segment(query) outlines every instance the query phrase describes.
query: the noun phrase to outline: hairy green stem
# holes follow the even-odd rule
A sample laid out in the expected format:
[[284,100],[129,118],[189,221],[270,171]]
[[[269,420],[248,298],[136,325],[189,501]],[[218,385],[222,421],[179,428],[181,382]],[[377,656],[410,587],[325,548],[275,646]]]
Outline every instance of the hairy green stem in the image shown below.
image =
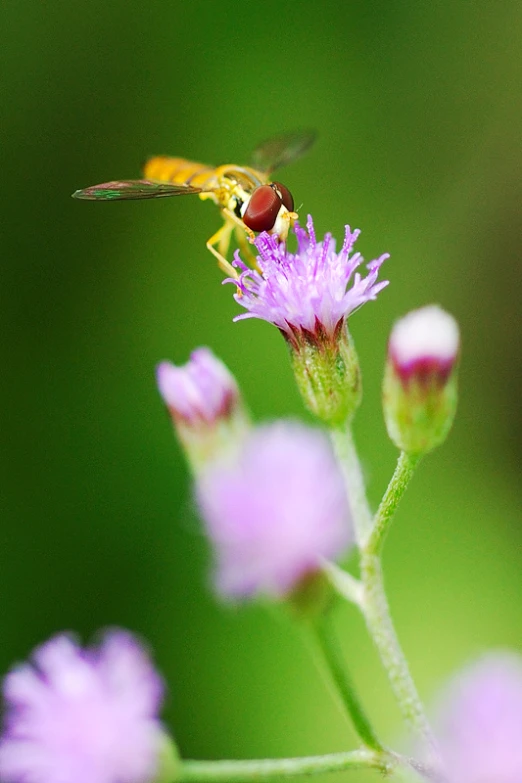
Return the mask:
[[356,751],[298,758],[234,761],[198,761],[188,760],[180,762],[177,783],[249,783],[253,781],[268,781],[301,776],[308,776],[330,772],[367,768],[373,768],[389,774],[399,762],[395,755],[384,751],[375,751],[367,749],[361,749]]
[[406,490],[420,460],[422,456],[414,456],[401,452],[393,475],[377,512],[371,533],[365,546],[365,553],[376,555],[381,553],[385,539],[390,527],[393,516],[402,497]]
[[364,595],[363,585],[360,581],[334,563],[324,560],[322,563],[322,571],[337,594],[349,601],[361,607]]
[[373,522],[372,523],[361,470],[351,432],[348,428],[331,430],[331,437],[345,480],[355,526],[356,538],[359,547],[362,590],[362,600],[358,602],[366,621],[367,627],[378,651],[402,715],[410,729],[426,744],[432,762],[438,765],[438,754],[434,738],[394,628],[384,588],[380,556],[386,535],[399,502],[407,487],[420,458],[401,453],[395,471]]
[[396,468],[377,512],[371,533],[361,553],[361,575],[364,588],[364,596],[362,608],[369,631],[376,645],[404,719],[415,734],[424,740],[432,754],[436,756],[435,743],[423,706],[412,678],[393,625],[385,592],[380,556],[392,519],[400,500],[405,492],[420,460],[420,456],[411,456],[403,451],[399,457]]
[[329,673],[335,684],[344,706],[360,738],[365,746],[377,751],[382,751],[383,747],[377,737],[360,701],[349,673],[332,623],[331,612],[327,611],[313,622],[313,627],[323,659],[327,666]]
[[410,728],[426,745],[432,761],[436,761],[438,757],[435,741],[405,657],[398,640],[391,618],[384,587],[380,556],[363,552],[361,556],[361,574],[364,587],[364,598],[362,608],[368,629],[378,650],[383,665],[386,671],[400,710],[405,721]]
[[348,491],[348,498],[355,531],[356,542],[361,549],[364,545],[372,528],[372,517],[366,495],[364,480],[354,441],[350,427],[346,425],[342,427],[330,429],[330,436]]

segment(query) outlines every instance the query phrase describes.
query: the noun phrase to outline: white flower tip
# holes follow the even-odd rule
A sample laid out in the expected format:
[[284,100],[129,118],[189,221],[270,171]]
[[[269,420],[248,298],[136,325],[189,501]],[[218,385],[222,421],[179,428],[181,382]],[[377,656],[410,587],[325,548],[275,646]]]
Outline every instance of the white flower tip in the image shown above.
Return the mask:
[[458,324],[454,318],[437,305],[429,305],[411,312],[395,323],[390,336],[389,348],[395,362],[401,366],[407,365],[422,359],[431,359],[445,363],[452,362],[456,359],[459,350],[460,338]]

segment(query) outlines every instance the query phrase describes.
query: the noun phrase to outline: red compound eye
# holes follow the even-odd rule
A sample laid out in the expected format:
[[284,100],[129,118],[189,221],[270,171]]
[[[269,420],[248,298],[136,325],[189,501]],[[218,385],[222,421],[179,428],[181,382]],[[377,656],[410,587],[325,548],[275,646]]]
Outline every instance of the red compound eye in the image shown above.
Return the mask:
[[279,182],[273,182],[272,187],[276,189],[276,191],[280,197],[283,204],[289,212],[293,212],[294,208],[294,200],[292,194],[286,186]]
[[263,185],[254,190],[245,212],[243,216],[243,220],[246,226],[255,232],[268,231],[273,228],[277,216],[282,203],[282,200],[271,185]]

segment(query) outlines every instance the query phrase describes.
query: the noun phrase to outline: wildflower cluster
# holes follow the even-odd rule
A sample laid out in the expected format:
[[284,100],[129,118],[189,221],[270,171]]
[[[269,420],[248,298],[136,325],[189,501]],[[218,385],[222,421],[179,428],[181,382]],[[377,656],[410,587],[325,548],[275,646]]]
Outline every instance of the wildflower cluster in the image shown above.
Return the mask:
[[[359,748],[328,756],[256,761],[198,762],[179,759],[173,739],[159,720],[164,686],[142,644],[125,631],[108,631],[96,647],[82,648],[73,636],[61,634],[35,650],[31,662],[17,667],[4,679],[4,726],[0,741],[0,780],[6,783],[140,783],[271,779],[367,767],[390,775],[398,768],[412,777],[456,783],[519,783],[522,778],[522,661],[510,654],[492,654],[455,679],[441,699],[432,729],[395,633],[383,585],[381,553],[394,513],[421,458],[446,439],[456,411],[459,331],[455,320],[438,306],[423,307],[398,320],[390,333],[383,385],[383,406],[388,435],[400,451],[397,466],[375,515],[366,500],[364,481],[350,427],[362,395],[360,366],[349,326],[349,318],[389,284],[378,278],[387,253],[366,264],[354,247],[360,231],[347,228],[340,252],[329,233],[319,242],[310,216],[306,228],[294,226],[297,248],[293,254],[276,234],[262,233],[254,240],[258,256],[250,266],[236,253],[232,268],[235,300],[244,311],[234,319],[259,318],[276,326],[288,345],[295,378],[306,406],[318,420],[315,427],[289,420],[254,425],[233,375],[208,347],[195,350],[184,367],[162,361],[157,370],[157,385],[191,469],[194,497],[213,556],[212,588],[221,599],[238,602],[262,598],[293,606],[293,615],[313,629],[320,650],[360,739]],[[345,599],[359,608],[384,666],[400,710],[412,736],[411,755],[403,755],[384,746],[364,708],[334,635],[330,614]],[[350,554],[358,556],[358,577],[339,565]]]

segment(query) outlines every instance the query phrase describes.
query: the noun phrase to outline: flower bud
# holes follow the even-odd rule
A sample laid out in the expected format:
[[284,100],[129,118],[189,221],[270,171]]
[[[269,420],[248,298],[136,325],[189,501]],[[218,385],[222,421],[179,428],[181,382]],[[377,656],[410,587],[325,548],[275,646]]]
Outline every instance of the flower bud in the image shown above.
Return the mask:
[[186,366],[178,367],[167,361],[162,362],[157,369],[157,381],[160,393],[166,405],[178,436],[193,472],[197,472],[207,464],[217,458],[223,458],[238,448],[249,429],[249,422],[236,381],[223,363],[207,348],[199,348],[192,353]]
[[460,342],[458,326],[454,318],[435,304],[411,312],[394,325],[389,342],[383,390],[383,405],[388,434],[397,447],[410,454],[422,455],[439,445],[445,440],[453,422],[457,401],[457,387],[456,368]]

